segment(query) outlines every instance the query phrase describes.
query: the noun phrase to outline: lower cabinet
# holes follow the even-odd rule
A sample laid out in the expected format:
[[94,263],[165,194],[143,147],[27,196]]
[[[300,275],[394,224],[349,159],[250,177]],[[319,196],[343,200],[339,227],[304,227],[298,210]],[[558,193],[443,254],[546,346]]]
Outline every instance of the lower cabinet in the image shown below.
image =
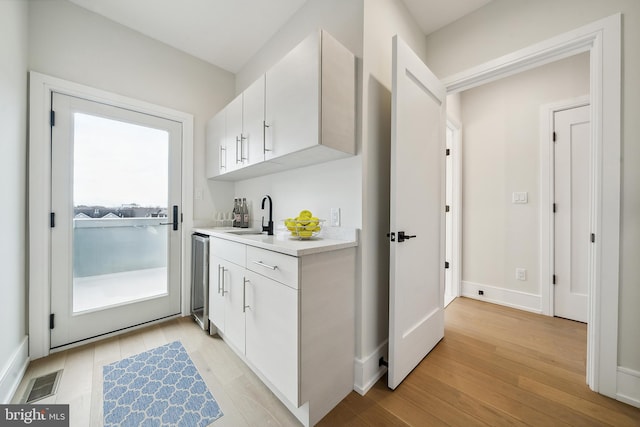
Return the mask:
[[304,425],[314,425],[353,389],[355,339],[355,248],[296,257],[217,238],[210,238],[210,320],[224,339]]
[[245,333],[244,306],[245,300],[244,267],[225,260],[215,255],[210,258],[210,271],[215,275],[213,284],[215,293],[210,290],[210,301],[211,311],[213,315],[212,321],[217,328],[222,332],[229,343],[239,351],[245,352]]
[[246,309],[246,345],[245,349],[246,357],[290,402],[297,404],[299,399],[298,392],[298,332],[298,291],[278,282],[247,270],[246,275],[249,305]]

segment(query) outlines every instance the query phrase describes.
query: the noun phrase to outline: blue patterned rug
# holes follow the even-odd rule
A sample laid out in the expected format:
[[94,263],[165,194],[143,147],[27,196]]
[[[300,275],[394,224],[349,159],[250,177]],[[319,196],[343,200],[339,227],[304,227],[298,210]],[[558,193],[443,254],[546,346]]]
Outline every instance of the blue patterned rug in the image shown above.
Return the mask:
[[177,341],[139,354],[105,366],[103,370],[104,426],[129,426],[133,427],[144,426],[167,426],[202,427],[207,426],[223,415],[218,405],[180,342]]

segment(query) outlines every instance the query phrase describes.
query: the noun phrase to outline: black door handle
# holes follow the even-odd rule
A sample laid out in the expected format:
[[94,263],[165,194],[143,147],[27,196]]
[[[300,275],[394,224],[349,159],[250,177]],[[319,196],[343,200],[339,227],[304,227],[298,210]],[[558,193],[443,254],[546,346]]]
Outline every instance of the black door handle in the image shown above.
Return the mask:
[[403,231],[399,231],[397,234],[397,241],[399,242],[403,242],[406,240],[418,237],[415,235],[408,235]]
[[172,229],[175,231],[179,230],[178,229],[178,207],[177,205],[173,205],[172,212],[172,222],[165,223],[161,223],[158,225],[172,225]]

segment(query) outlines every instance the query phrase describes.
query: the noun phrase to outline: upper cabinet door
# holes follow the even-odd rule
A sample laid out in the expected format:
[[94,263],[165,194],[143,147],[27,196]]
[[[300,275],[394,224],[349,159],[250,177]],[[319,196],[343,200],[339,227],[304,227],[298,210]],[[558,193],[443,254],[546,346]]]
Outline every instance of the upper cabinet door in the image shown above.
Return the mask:
[[319,127],[320,95],[319,87],[320,67],[320,41],[317,33],[308,37],[291,51],[280,61],[266,73],[266,109],[265,113],[267,129],[266,152],[266,160],[279,157],[318,143],[319,135]]
[[226,158],[225,133],[225,110],[222,110],[207,122],[206,129],[206,145],[205,149],[206,161],[205,165],[207,178],[212,178],[217,176],[226,172],[227,159]]
[[226,134],[225,138],[226,154],[226,173],[241,167],[244,160],[241,147],[243,138],[242,131],[243,118],[242,114],[243,104],[243,97],[241,93],[229,104],[225,107],[226,119]]
[[241,155],[244,158],[243,165],[249,165],[259,163],[265,160],[265,155],[264,136],[265,130],[264,126],[265,118],[265,79],[263,75],[243,92],[243,120],[242,143]]

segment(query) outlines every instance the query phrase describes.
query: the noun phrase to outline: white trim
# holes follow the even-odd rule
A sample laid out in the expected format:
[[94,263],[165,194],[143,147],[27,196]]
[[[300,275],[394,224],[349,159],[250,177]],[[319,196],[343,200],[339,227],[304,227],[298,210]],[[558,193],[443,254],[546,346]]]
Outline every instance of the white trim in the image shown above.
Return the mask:
[[636,407],[640,409],[640,372],[624,367],[618,367],[617,372],[617,389],[616,398],[620,401]]
[[361,359],[355,357],[354,366],[354,391],[364,396],[387,371],[387,368],[378,364],[381,357],[386,357],[388,353],[388,340],[386,340],[380,345],[374,351],[367,356]]
[[15,350],[9,359],[9,360],[0,372],[0,403],[5,404],[10,403],[25,373],[29,363],[28,348],[28,338],[26,335],[20,344]]
[[461,295],[462,245],[462,154],[463,150],[462,145],[462,125],[455,118],[447,117],[447,127],[453,131],[453,138],[451,150],[453,165],[452,224],[453,224],[452,235],[452,257],[451,261],[452,279],[456,297]]
[[587,382],[592,390],[613,398],[616,397],[618,340],[619,256],[620,224],[621,86],[621,15],[619,13],[454,75],[444,79],[448,94],[468,89],[520,72],[583,52],[590,52],[590,83],[592,140],[595,160],[592,186],[594,190],[592,230],[596,236],[596,242],[592,246],[591,279],[589,285],[590,305],[589,309],[587,355]]
[[[495,286],[465,281],[462,281],[462,296],[469,298],[492,303],[535,313],[541,314],[540,305],[540,296],[538,295]],[[479,295],[480,290],[484,291],[484,295]]]
[[29,293],[29,349],[32,360],[49,355],[50,345],[48,320],[50,309],[50,241],[49,224],[51,173],[50,157],[51,159],[49,116],[51,93],[56,92],[146,113],[182,123],[182,212],[184,220],[182,226],[182,315],[188,315],[190,296],[190,238],[193,219],[193,116],[186,113],[83,85],[31,71],[30,76],[29,138]]
[[554,296],[552,278],[554,271],[554,217],[553,213],[554,193],[554,153],[553,146],[554,116],[556,112],[588,105],[590,102],[589,95],[543,105],[540,108],[540,124],[539,147],[540,158],[539,171],[539,184],[540,204],[539,208],[540,224],[540,240],[539,257],[540,261],[539,280],[539,286],[541,297],[541,313],[550,316],[554,316]]

